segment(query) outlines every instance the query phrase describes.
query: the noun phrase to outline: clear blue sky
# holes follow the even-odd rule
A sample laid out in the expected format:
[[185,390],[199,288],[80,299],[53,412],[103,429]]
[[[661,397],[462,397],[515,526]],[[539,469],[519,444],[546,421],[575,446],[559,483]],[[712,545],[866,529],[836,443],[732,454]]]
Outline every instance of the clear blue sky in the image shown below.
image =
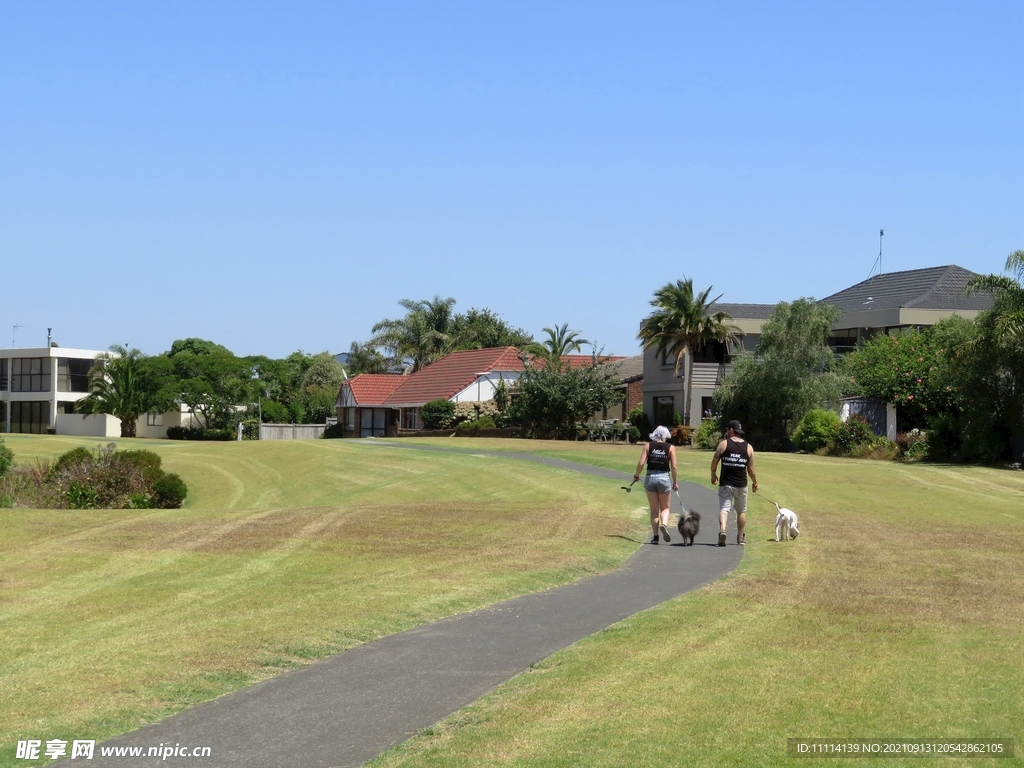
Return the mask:
[[636,353],[635,332],[656,287],[685,275],[733,302],[768,302],[829,294],[868,277],[883,226],[886,272],[953,263],[978,272],[1000,272],[1008,252],[1024,246],[1024,2],[678,3],[271,3],[7,2],[0,10],[0,347],[19,322],[18,346],[43,345],[48,325],[60,345],[100,348],[123,341],[155,354],[186,335],[212,339],[242,354],[345,350],[382,318],[402,315],[397,300],[453,296],[459,310],[485,306],[534,333],[563,321],[618,355]]

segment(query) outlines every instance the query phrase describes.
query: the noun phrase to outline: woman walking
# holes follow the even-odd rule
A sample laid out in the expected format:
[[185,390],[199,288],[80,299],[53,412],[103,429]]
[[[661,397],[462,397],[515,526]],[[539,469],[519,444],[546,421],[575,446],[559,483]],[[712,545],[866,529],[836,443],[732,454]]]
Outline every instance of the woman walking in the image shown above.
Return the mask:
[[647,467],[644,485],[649,500],[653,537],[652,544],[659,544],[659,535],[666,542],[671,542],[667,527],[670,509],[670,492],[678,490],[676,448],[668,442],[671,436],[669,430],[663,426],[658,426],[650,435],[650,441],[644,447],[634,475],[634,481],[638,480],[645,463]]

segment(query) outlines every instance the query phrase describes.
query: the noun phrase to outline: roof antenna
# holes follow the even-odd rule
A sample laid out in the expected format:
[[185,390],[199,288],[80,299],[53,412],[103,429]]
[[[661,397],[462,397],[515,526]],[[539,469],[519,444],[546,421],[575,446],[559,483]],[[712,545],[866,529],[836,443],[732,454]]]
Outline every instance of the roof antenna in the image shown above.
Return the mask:
[[12,332],[12,341],[10,347],[15,349],[16,339],[16,332],[18,328],[25,328],[29,326],[18,324],[14,324]]
[[879,254],[869,273],[868,279],[876,275],[875,269],[877,265],[877,274],[882,275],[882,238],[884,235],[884,229],[879,229]]

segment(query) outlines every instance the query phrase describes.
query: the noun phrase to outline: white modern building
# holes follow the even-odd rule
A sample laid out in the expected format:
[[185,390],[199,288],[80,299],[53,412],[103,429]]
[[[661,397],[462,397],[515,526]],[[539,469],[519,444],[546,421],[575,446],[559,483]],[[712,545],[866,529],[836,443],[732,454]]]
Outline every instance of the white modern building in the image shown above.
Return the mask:
[[[45,348],[15,348],[0,350],[0,429],[4,433],[25,433],[109,437],[120,437],[120,420],[110,415],[83,415],[75,412],[75,403],[87,396],[89,389],[89,372],[103,351],[55,347]],[[164,438],[170,426],[194,426],[196,421],[186,405],[177,410],[161,414],[144,414],[138,419],[136,433],[138,437]]]
[[[102,351],[55,347],[43,348],[16,348],[0,350],[0,383],[3,432],[46,434],[57,432],[60,414],[74,414],[75,402],[87,396],[89,384],[89,371]],[[96,432],[97,425],[91,425],[95,430],[88,433],[105,436],[106,432]],[[83,420],[82,416],[76,415],[77,420]]]

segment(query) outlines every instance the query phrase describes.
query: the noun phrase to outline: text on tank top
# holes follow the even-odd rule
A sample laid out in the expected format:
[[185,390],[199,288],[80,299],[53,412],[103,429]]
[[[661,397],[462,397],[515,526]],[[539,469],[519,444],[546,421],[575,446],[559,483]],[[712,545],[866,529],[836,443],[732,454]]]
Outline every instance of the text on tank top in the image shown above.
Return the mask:
[[662,443],[651,441],[648,446],[647,473],[670,471],[669,452],[669,447],[666,443]]
[[721,485],[735,487],[747,487],[747,466],[749,462],[748,451],[748,443],[744,440],[727,440],[726,448],[721,457],[722,468]]

